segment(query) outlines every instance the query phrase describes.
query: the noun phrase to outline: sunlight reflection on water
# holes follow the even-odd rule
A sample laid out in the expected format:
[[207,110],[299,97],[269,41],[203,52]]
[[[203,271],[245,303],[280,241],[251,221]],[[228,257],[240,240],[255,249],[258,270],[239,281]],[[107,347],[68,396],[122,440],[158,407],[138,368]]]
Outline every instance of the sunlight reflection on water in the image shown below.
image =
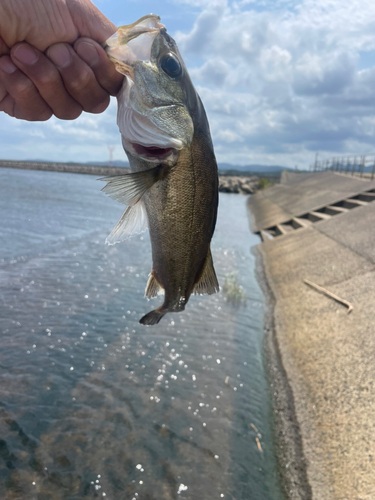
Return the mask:
[[99,192],[100,185],[91,176],[8,170],[0,170],[0,203],[3,216],[0,227],[3,243],[0,258],[0,330],[2,334],[0,377],[0,413],[1,439],[0,450],[0,498],[55,499],[106,498],[110,499],[165,500],[178,498],[208,500],[216,498],[276,500],[280,498],[270,424],[269,399],[263,364],[262,341],[263,299],[254,276],[254,261],[249,248],[259,241],[249,233],[244,197],[237,195],[221,195],[217,230],[211,247],[220,284],[227,274],[235,272],[246,295],[245,305],[232,306],[223,292],[212,296],[192,297],[184,313],[166,316],[159,325],[147,329],[137,321],[151,307],[143,295],[151,263],[149,235],[138,236],[121,245],[106,247],[103,242],[123,208]]

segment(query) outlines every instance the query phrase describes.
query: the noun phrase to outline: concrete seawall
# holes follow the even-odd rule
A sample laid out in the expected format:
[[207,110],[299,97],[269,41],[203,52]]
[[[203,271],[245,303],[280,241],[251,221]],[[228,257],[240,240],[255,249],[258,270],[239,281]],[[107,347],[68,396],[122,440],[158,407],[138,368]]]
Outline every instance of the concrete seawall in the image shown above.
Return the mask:
[[[375,500],[375,494],[375,230],[375,182],[329,172],[291,175],[280,184],[249,197],[252,230],[262,235],[263,243],[257,247],[261,281],[270,305],[266,326],[267,330],[267,348],[274,404],[281,470],[283,475],[286,497],[290,499],[337,500]],[[352,304],[354,310],[349,314],[346,306],[306,284],[305,278]]]

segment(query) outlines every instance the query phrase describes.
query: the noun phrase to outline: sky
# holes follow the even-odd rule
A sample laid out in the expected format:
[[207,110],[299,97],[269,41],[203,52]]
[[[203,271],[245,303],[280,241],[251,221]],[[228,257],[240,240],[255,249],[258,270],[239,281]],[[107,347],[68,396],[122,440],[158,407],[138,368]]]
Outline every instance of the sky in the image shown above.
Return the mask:
[[[182,0],[94,0],[95,5],[116,25],[128,24],[150,12],[160,15],[169,32],[175,39],[208,115],[216,156],[219,163],[277,165],[307,169],[319,153],[319,159],[349,154],[375,153],[375,2],[371,0]],[[126,160],[116,122],[116,99],[113,98],[107,111],[99,115],[83,113],[76,121],[63,121],[53,118],[44,123],[20,121],[0,113],[0,159],[35,159],[84,162],[109,160],[108,146],[114,146],[114,160]]]

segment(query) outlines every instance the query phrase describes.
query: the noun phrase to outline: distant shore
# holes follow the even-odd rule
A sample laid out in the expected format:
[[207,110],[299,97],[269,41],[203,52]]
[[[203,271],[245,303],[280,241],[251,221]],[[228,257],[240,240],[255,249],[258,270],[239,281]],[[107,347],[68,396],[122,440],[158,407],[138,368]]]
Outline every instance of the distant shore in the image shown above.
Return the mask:
[[[74,173],[102,176],[110,176],[121,175],[130,172],[128,168],[124,167],[89,165],[74,163],[44,162],[22,161],[0,160],[0,168],[10,168],[30,170],[35,170]],[[223,192],[245,194],[254,194],[259,188],[259,179],[257,176],[235,175],[219,175],[219,191]]]

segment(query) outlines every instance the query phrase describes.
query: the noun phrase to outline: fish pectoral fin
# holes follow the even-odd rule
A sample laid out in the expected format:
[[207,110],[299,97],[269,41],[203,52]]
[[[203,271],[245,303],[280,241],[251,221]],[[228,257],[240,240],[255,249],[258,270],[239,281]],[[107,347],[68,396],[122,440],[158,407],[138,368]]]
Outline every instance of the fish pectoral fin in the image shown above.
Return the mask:
[[215,271],[213,266],[213,262],[210,247],[208,252],[204,266],[203,271],[199,279],[195,285],[193,291],[194,294],[212,294],[216,293],[220,290],[218,282]]
[[106,239],[106,243],[109,245],[113,245],[124,240],[129,238],[134,235],[142,233],[148,226],[148,222],[146,210],[143,202],[140,200],[137,204],[128,206],[122,215],[114,228]]
[[147,190],[156,182],[165,177],[166,169],[168,168],[161,164],[153,168],[143,171],[117,176],[101,178],[99,179],[108,183],[101,190],[113,199],[127,205],[135,205],[142,197]]
[[151,272],[149,276],[149,279],[146,287],[145,294],[145,298],[146,296],[149,300],[150,299],[157,296],[160,290],[163,290],[162,286],[159,284],[152,272]]

